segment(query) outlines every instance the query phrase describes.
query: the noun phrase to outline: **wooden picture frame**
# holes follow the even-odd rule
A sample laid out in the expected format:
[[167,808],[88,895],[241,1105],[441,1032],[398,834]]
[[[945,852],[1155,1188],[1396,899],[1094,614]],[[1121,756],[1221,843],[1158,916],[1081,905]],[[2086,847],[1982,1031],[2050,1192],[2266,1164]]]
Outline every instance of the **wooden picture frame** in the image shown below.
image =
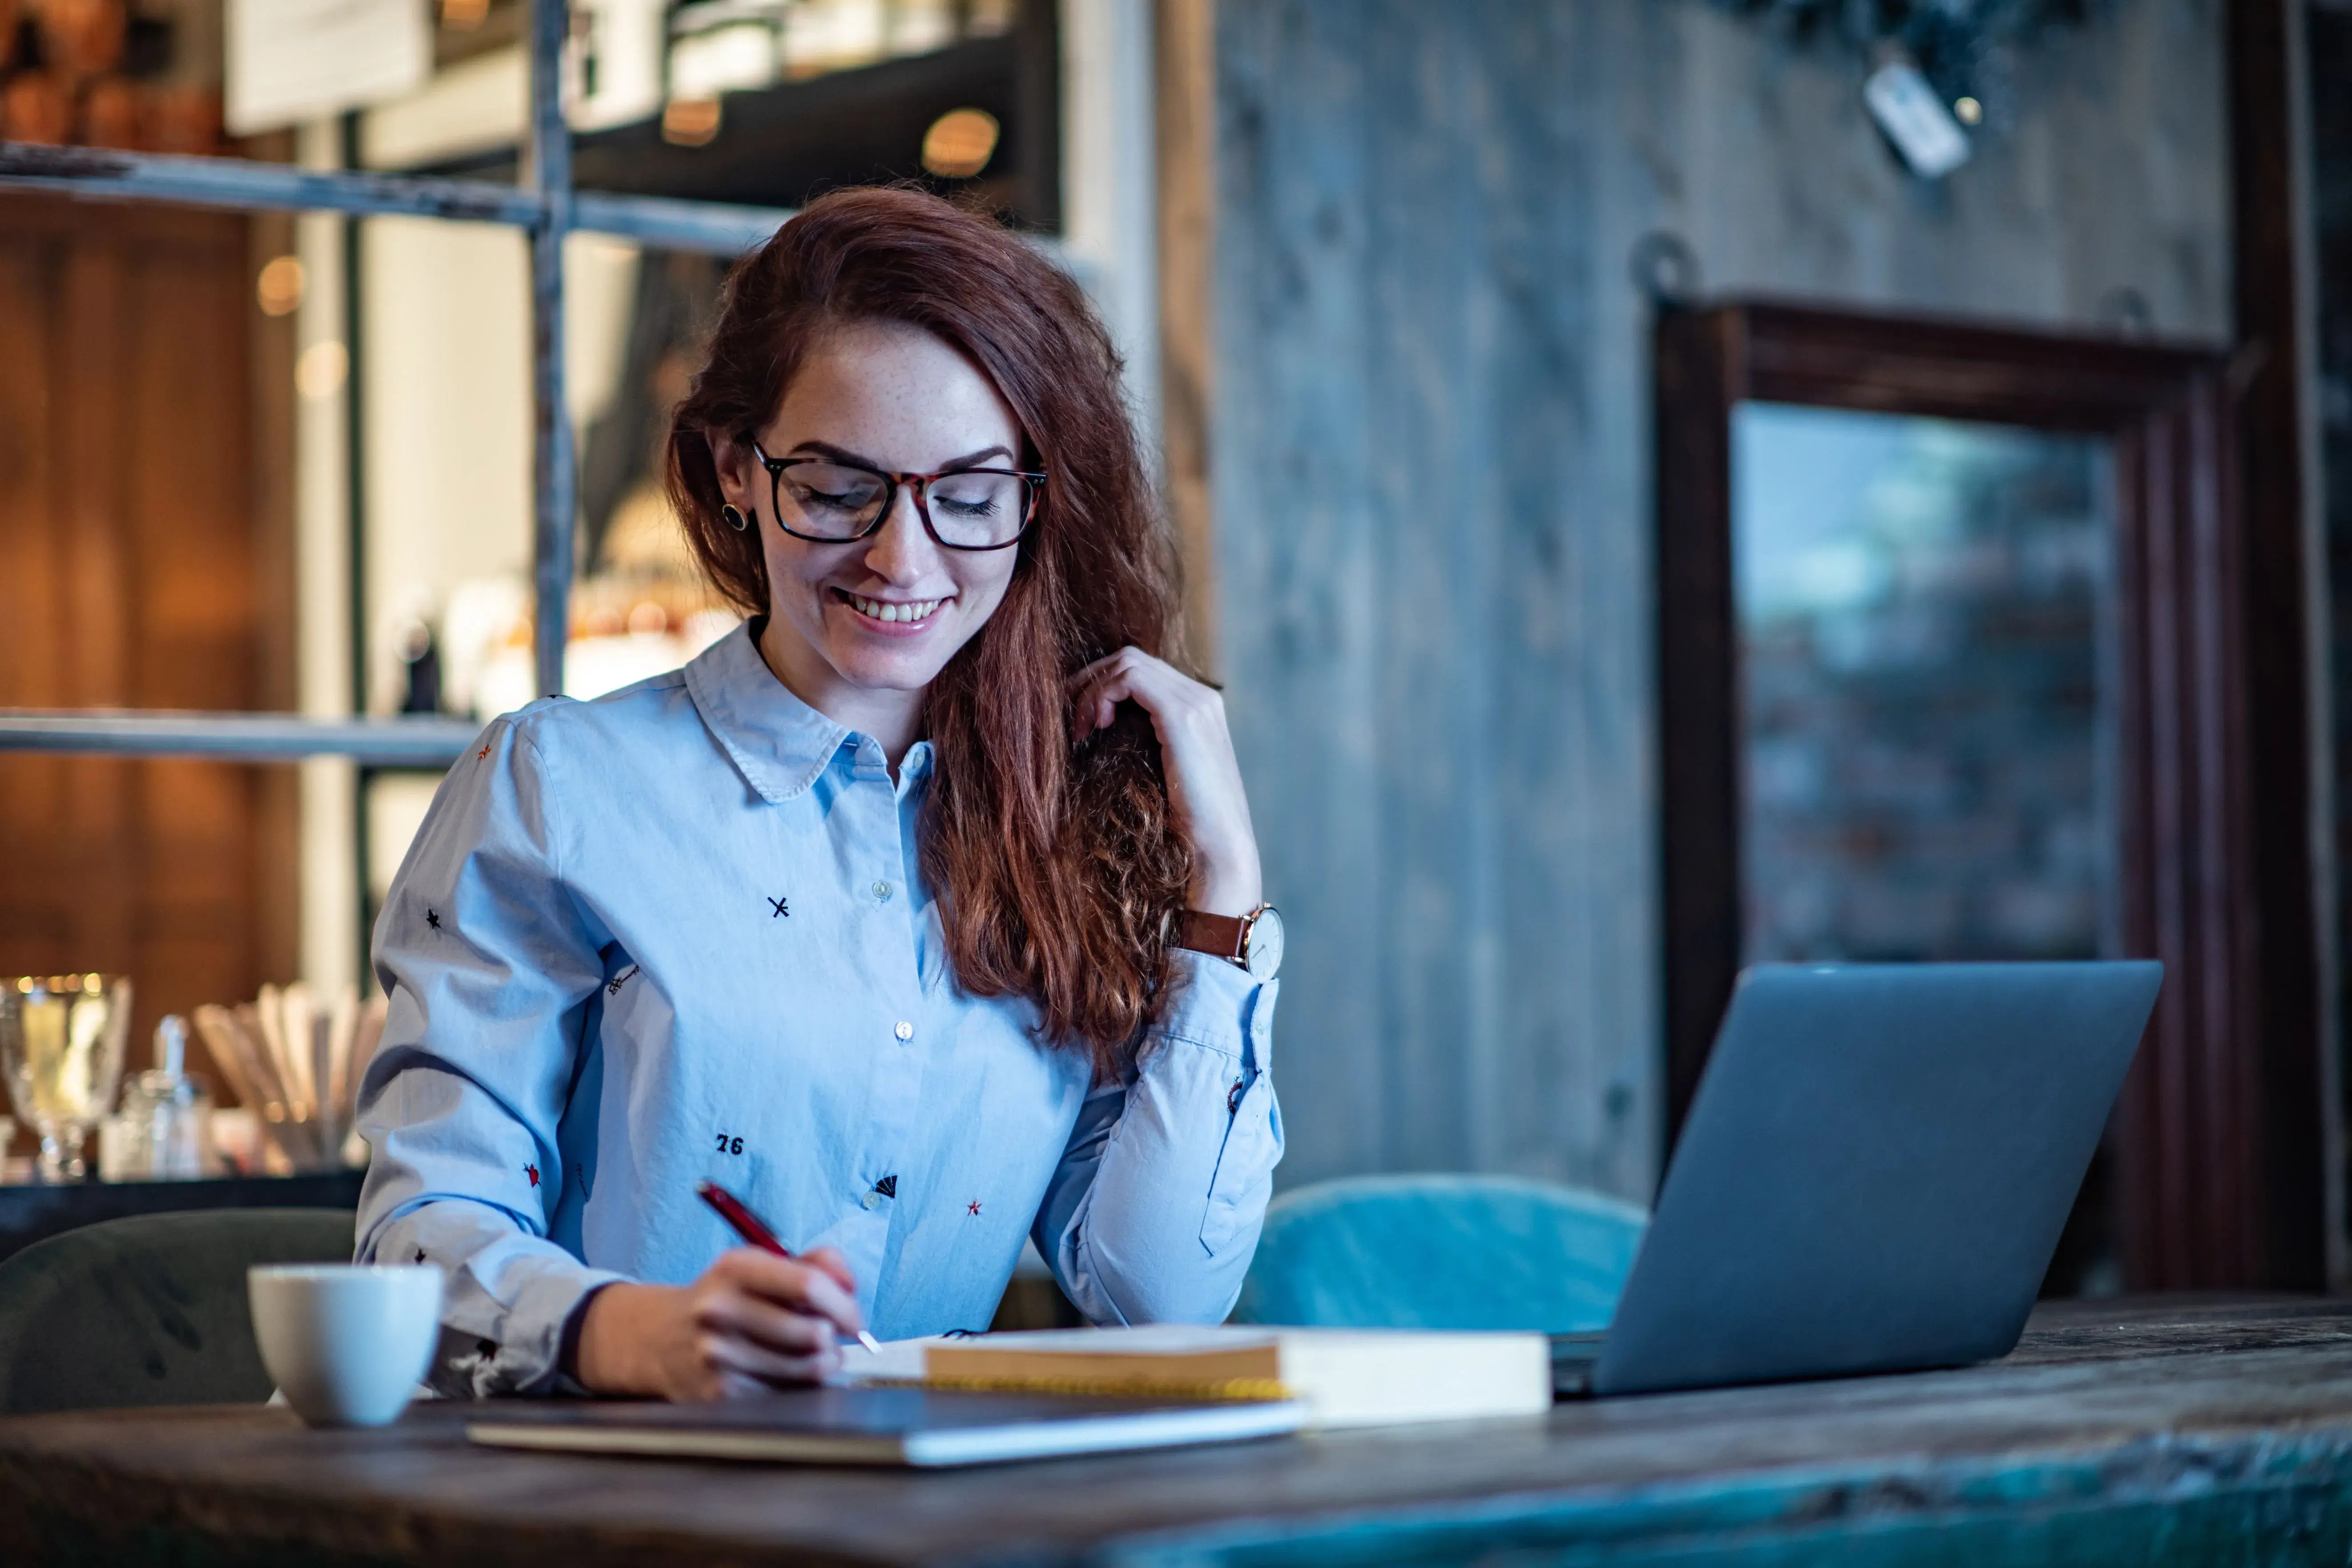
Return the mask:
[[[2117,600],[2119,888],[2124,952],[2164,960],[2167,981],[2120,1104],[2112,1143],[2117,1250],[2127,1289],[2319,1288],[2326,1270],[2321,1044],[2305,812],[2308,742],[2302,686],[2283,693],[2261,678],[2302,628],[2252,612],[2294,586],[2252,580],[2239,511],[2231,359],[2210,350],[2009,330],[1759,302],[1664,309],[1654,327],[1664,924],[1669,1136],[1680,1129],[1742,956],[1738,679],[1731,544],[1732,412],[1743,399],[1944,417],[2104,436],[2112,442]],[[2296,565],[2273,553],[2258,565],[2273,576]]]

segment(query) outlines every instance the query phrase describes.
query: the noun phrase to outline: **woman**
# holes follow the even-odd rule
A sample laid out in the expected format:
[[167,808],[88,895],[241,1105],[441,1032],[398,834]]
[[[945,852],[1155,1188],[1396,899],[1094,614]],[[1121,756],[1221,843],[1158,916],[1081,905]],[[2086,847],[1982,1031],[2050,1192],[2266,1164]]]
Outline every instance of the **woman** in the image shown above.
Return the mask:
[[[1016,238],[931,196],[867,189],[820,198],[734,269],[706,368],[674,416],[667,487],[705,571],[753,619],[684,668],[594,701],[541,701],[495,722],[444,784],[375,927],[375,963],[391,1016],[362,1094],[372,1161],[359,1218],[362,1259],[436,1264],[448,1276],[436,1385],[456,1394],[582,1388],[688,1400],[824,1377],[861,1325],[888,1338],[985,1327],[1027,1237],[1092,1321],[1222,1319],[1251,1257],[1282,1139],[1267,1064],[1280,923],[1264,905],[1247,806],[1217,695],[1172,666],[1173,574],[1121,398],[1115,353],[1073,282]],[[705,1178],[740,1194],[800,1257],[741,1249],[695,1194]]]

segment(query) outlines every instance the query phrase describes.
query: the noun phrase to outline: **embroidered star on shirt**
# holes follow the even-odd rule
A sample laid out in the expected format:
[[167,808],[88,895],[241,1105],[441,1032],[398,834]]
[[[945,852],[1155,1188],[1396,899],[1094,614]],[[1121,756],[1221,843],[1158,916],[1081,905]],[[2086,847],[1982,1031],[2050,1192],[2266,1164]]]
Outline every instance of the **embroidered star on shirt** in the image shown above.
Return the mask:
[[441,919],[436,910],[428,908],[427,914],[427,922],[429,927],[436,931],[441,929]]
[[478,753],[478,760],[485,759],[488,756],[491,747],[486,743]]
[[968,1205],[968,1213],[971,1215],[979,1215],[982,1210],[982,1203],[978,1200],[972,1200]]
[[541,1175],[539,1169],[535,1164],[527,1164],[525,1168],[530,1185],[535,1188],[540,1184]]
[[782,917],[789,917],[788,898],[769,898],[765,900],[772,905],[772,918]]

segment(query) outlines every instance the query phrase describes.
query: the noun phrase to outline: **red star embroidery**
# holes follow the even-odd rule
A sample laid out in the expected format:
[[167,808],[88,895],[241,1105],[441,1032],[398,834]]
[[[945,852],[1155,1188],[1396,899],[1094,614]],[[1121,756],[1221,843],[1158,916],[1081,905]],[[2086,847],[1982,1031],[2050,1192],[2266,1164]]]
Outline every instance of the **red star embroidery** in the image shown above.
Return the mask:
[[487,744],[478,752],[478,759],[486,759],[489,753],[490,746]]
[[982,1205],[981,1201],[975,1200],[968,1203],[968,1213],[972,1215],[977,1215],[981,1213]]
[[531,1186],[535,1187],[540,1184],[541,1174],[535,1164],[528,1164],[525,1169]]

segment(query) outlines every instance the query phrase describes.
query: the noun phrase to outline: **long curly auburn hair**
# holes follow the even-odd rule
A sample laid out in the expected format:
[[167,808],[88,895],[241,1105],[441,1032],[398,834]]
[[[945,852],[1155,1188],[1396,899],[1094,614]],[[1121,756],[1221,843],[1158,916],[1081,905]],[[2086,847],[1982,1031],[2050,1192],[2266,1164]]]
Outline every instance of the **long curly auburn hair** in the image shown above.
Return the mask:
[[920,864],[939,902],[957,980],[970,994],[1031,998],[1052,1043],[1091,1049],[1098,1074],[1119,1071],[1167,992],[1170,938],[1191,877],[1191,850],[1172,819],[1150,722],[1129,703],[1111,727],[1073,745],[1066,677],[1129,644],[1181,665],[1175,549],[1147,481],[1110,339],[1076,282],[1028,244],[982,216],[917,190],[858,187],[818,197],[730,270],[705,365],[672,416],[664,478],[702,570],[746,614],[767,614],[771,595],[758,531],[729,529],[709,437],[747,437],[772,417],[803,357],[831,327],[863,321],[915,325],[959,349],[992,380],[1017,417],[1027,449],[1022,464],[1048,477],[1001,606],[932,681],[924,711],[936,762],[919,826]]

